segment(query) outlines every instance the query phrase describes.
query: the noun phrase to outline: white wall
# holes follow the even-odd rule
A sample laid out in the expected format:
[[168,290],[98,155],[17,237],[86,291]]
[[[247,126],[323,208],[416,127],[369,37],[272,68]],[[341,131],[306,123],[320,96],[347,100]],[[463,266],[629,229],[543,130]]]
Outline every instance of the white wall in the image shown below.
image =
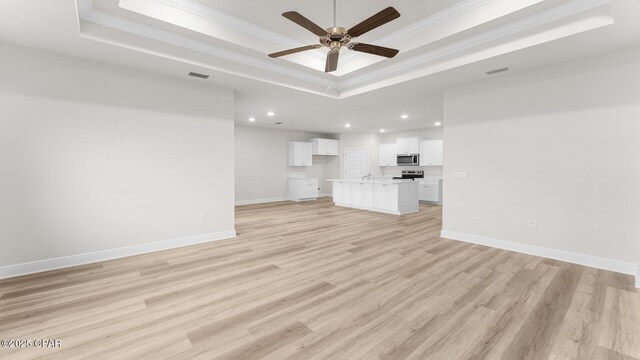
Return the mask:
[[[0,266],[133,246],[204,234],[234,232],[233,133],[234,95],[232,91],[202,85],[192,81],[171,79],[73,58],[59,56],[0,44],[0,211]],[[208,212],[208,220],[200,220],[201,212]]]
[[[526,245],[531,245],[613,260],[603,263],[629,270],[639,260],[640,244],[640,49],[635,49],[608,55],[554,66],[457,88],[445,92],[445,143],[444,230],[480,236]],[[468,171],[468,181],[452,180],[450,174],[459,171]],[[527,221],[532,219],[538,220],[538,229],[529,229]]]
[[[398,138],[420,137],[424,140],[443,140],[443,127],[434,127],[432,128],[420,129],[407,131],[388,133],[383,134],[381,143],[396,143]],[[398,176],[401,176],[402,170],[423,170],[426,177],[432,176],[437,177],[443,177],[443,167],[441,166],[420,167],[408,166],[403,166],[401,167],[382,167],[381,170],[383,177],[390,178]]]
[[289,141],[299,140],[304,141],[314,138],[331,138],[331,136],[314,133],[268,129],[251,126],[236,126],[235,165],[236,202],[241,203],[282,199],[288,198],[288,176],[306,176],[319,178],[320,195],[331,193],[331,186],[325,179],[337,177],[339,172],[339,160],[337,156],[313,156],[313,167],[288,167],[288,145]]

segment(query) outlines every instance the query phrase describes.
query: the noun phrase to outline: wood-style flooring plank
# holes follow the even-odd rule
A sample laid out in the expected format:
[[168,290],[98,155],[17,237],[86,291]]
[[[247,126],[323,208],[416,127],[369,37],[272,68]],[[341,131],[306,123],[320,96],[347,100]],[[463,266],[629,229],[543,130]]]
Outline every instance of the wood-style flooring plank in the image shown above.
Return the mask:
[[308,203],[283,202],[236,207],[236,238],[4,280],[0,280],[0,338],[33,339],[37,338],[60,339],[63,347],[48,349],[0,349],[0,359],[22,360],[125,359],[170,359],[361,360],[493,359],[588,360],[593,359],[640,360],[640,295],[629,276],[497,249],[439,238],[442,215],[440,206],[421,204],[419,213],[395,216],[333,206],[328,198]]

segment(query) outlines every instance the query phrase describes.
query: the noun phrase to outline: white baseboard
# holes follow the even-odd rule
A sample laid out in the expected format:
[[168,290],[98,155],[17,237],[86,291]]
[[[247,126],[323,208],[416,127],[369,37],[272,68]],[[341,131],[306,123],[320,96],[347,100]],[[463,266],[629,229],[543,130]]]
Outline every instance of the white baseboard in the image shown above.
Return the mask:
[[244,205],[248,205],[259,204],[277,202],[285,201],[289,201],[292,200],[288,197],[275,197],[273,198],[254,199],[252,200],[243,200],[235,201],[235,205],[237,206]]
[[481,236],[445,230],[442,230],[441,237],[443,238],[487,246],[542,257],[586,266],[636,276],[636,286],[639,287],[640,276],[638,264],[634,263],[598,257],[555,249],[535,246],[526,244],[512,242]]
[[383,210],[375,208],[360,206],[348,204],[338,203],[334,203],[335,206],[345,207],[346,208],[350,208],[375,212],[388,214],[393,215],[403,215],[418,212],[418,211],[403,212],[397,211]]
[[210,242],[220,240],[232,238],[236,236],[236,230],[229,230],[220,232],[204,234],[162,241],[146,244],[100,251],[44,260],[5,266],[0,267],[0,279],[64,268],[109,260],[176,248]]
[[640,289],[640,264],[638,264],[638,270],[637,270],[635,286]]

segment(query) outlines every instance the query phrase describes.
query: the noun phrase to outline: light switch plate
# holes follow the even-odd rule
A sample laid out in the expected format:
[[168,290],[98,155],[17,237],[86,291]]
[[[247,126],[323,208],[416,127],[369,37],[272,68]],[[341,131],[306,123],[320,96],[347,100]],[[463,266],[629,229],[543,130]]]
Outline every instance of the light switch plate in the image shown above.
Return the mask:
[[452,172],[452,178],[455,180],[466,180],[467,178],[467,172]]

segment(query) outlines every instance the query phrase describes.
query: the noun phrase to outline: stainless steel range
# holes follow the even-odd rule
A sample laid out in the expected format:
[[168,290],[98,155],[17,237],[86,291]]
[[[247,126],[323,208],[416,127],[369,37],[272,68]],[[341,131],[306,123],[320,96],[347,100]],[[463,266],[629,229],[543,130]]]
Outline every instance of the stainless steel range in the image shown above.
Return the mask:
[[417,179],[423,179],[424,177],[424,171],[422,170],[403,170],[402,172],[402,176],[400,177],[393,177],[394,180],[406,179],[410,179],[415,181]]

